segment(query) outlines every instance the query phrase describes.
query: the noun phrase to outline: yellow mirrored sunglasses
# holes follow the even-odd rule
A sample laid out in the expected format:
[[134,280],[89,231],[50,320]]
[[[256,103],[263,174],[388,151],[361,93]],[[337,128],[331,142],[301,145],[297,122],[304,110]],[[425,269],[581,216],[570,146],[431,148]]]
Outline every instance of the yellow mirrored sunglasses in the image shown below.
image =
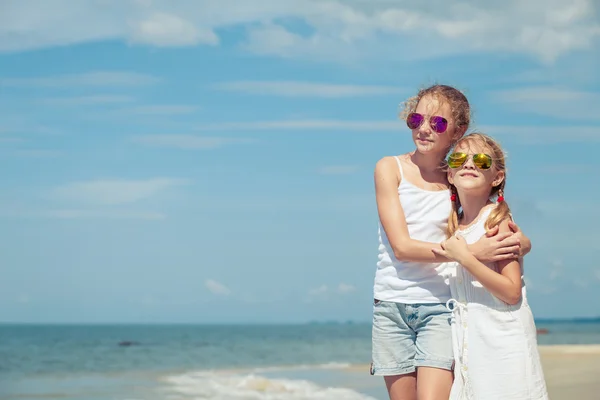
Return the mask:
[[[469,157],[468,153],[458,152],[454,152],[448,156],[447,163],[450,168],[455,169],[460,167],[465,164]],[[480,169],[485,170],[489,169],[492,165],[492,158],[490,155],[482,153],[478,153],[472,155],[473,164]]]

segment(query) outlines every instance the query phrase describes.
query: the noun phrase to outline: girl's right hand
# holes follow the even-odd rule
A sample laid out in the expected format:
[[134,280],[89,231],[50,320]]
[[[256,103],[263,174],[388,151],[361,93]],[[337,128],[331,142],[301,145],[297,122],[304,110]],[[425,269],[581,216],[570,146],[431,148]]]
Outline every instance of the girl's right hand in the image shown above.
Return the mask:
[[474,256],[481,262],[486,263],[519,258],[520,254],[520,243],[519,236],[512,232],[506,232],[498,233],[499,226],[497,226],[486,232],[488,233],[473,244],[469,245],[469,249]]

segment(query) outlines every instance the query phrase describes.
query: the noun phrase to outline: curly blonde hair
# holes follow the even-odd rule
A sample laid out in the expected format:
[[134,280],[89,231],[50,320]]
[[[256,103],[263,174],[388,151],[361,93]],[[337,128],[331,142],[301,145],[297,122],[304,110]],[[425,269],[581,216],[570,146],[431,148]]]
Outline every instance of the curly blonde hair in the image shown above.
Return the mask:
[[[460,144],[477,141],[483,144],[491,150],[492,166],[495,170],[504,172],[504,178],[499,185],[492,187],[490,194],[490,198],[497,195],[503,196],[506,179],[506,174],[505,153],[498,142],[489,136],[479,132],[473,132],[460,139],[455,143],[454,148],[458,147]],[[500,224],[501,222],[510,217],[511,213],[509,206],[506,201],[503,200],[492,210],[485,223],[485,228],[490,229]],[[452,210],[448,219],[447,234],[449,238],[458,230],[458,226],[461,215],[459,212],[460,206],[460,200],[457,194],[456,187],[450,184],[452,193],[456,194],[456,200],[452,202]]]
[[398,117],[405,121],[409,114],[415,111],[419,102],[423,97],[428,95],[443,99],[449,104],[451,109],[453,118],[457,127],[461,127],[468,128],[471,121],[471,110],[470,105],[465,95],[459,90],[451,86],[438,84],[425,88],[421,89],[416,96],[411,97],[402,103],[402,109]]

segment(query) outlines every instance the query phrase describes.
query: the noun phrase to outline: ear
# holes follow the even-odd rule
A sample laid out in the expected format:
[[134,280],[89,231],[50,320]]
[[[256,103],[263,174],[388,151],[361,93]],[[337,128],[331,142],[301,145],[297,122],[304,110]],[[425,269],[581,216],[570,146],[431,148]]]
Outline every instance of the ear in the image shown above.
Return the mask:
[[451,169],[449,167],[447,170],[447,178],[449,182],[449,183],[453,185],[454,184],[453,179],[453,173]]
[[505,175],[504,171],[498,171],[494,180],[492,183],[492,186],[495,187],[499,186],[503,181],[505,177]]

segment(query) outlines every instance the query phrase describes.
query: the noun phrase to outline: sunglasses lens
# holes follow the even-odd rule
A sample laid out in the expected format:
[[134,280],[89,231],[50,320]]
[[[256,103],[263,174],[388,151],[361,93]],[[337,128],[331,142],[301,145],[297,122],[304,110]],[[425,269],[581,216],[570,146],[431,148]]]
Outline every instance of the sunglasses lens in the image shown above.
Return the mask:
[[491,167],[492,163],[492,159],[489,155],[485,154],[475,154],[473,157],[473,162],[477,168],[484,169],[488,169]]
[[467,158],[467,154],[463,153],[452,153],[448,158],[448,166],[451,168],[458,168],[464,164]]
[[408,115],[406,122],[407,122],[407,126],[411,129],[415,129],[419,127],[422,123],[424,119],[423,115],[416,113],[412,113]]
[[442,133],[446,131],[448,125],[448,121],[444,118],[439,116],[434,116],[432,117],[431,118],[431,126],[433,130],[437,133]]

